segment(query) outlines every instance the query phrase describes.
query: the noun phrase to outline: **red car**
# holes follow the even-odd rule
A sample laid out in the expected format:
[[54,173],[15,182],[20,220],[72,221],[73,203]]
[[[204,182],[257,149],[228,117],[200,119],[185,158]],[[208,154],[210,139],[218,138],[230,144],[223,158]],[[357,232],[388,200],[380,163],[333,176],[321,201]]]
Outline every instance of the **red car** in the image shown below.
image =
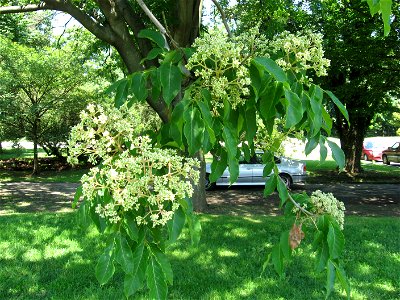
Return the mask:
[[378,142],[368,141],[364,141],[363,145],[362,154],[362,159],[368,161],[373,160],[377,161],[381,161],[382,159],[382,151],[388,148],[386,147],[388,146],[382,146],[382,144]]

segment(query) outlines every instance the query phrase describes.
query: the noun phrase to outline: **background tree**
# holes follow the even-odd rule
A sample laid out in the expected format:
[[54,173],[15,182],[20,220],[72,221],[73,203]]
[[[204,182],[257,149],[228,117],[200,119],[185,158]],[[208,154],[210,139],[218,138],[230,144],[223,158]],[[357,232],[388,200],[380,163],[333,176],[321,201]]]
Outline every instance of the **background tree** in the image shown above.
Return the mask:
[[[334,110],[335,116],[334,121],[336,133],[340,138],[342,148],[346,156],[346,170],[351,173],[361,172],[360,154],[363,140],[372,121],[383,114],[388,117],[394,109],[394,101],[398,94],[400,47],[398,42],[400,34],[398,28],[400,12],[398,2],[393,5],[393,15],[391,21],[393,29],[388,37],[384,38],[384,29],[378,16],[371,18],[370,10],[367,4],[359,1],[270,1],[266,4],[259,1],[248,0],[239,2],[231,11],[242,16],[242,21],[238,27],[239,31],[247,30],[256,22],[261,22],[261,29],[268,34],[276,34],[276,30],[287,30],[291,32],[310,30],[323,33],[324,41],[325,57],[331,60],[331,66],[328,72],[328,76],[317,80],[325,88],[332,91],[346,106],[349,113],[350,125],[345,122],[338,109]],[[284,9],[273,9],[279,7]],[[282,16],[275,18],[271,16]]]
[[58,146],[60,142],[66,142],[69,130],[77,121],[76,117],[79,112],[94,95],[95,91],[90,84],[89,75],[84,68],[73,59],[70,53],[48,48],[37,50],[1,39],[0,50],[1,61],[0,68],[1,77],[0,86],[4,92],[0,98],[1,111],[4,116],[1,121],[4,127],[15,136],[23,136],[34,143],[34,174],[38,173],[38,159],[37,146],[41,145],[52,153],[61,157]]
[[321,80],[322,86],[332,91],[346,106],[349,113],[350,125],[345,123],[336,109],[334,124],[341,142],[341,146],[346,156],[346,170],[351,173],[357,173],[361,171],[361,165],[360,161],[363,139],[376,114],[383,113],[394,110],[393,99],[398,96],[399,90],[400,72],[400,32],[399,28],[400,6],[398,2],[393,4],[393,12],[392,25],[393,29],[387,37],[383,39],[383,31],[380,20],[376,18],[371,18],[368,6],[364,3],[353,1],[309,1],[308,4],[311,11],[304,26],[310,24],[317,30],[324,34],[324,48],[326,52],[326,57],[331,60],[331,66],[327,76]]

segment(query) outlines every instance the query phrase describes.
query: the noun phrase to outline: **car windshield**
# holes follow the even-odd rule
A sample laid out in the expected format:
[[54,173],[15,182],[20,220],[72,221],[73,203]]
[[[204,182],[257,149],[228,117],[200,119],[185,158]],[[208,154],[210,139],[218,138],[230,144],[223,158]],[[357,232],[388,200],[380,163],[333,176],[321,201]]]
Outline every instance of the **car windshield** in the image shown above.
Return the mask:
[[378,142],[377,142],[368,141],[364,143],[364,148],[367,149],[385,149],[388,147],[386,146],[385,146]]

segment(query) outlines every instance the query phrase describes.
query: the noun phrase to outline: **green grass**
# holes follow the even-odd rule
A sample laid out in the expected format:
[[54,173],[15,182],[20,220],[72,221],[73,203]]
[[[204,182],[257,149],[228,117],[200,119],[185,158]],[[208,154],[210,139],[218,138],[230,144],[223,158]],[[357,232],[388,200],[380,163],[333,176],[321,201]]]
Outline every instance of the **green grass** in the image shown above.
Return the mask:
[[389,166],[372,162],[361,162],[363,170],[359,175],[350,176],[344,172],[338,173],[337,166],[333,160],[328,160],[322,163],[317,160],[305,160],[309,177],[308,176],[307,182],[311,183],[332,182],[344,182],[387,183],[398,183],[400,180],[400,166]]
[[69,169],[71,170],[55,171],[42,171],[39,175],[31,176],[31,172],[27,171],[0,171],[0,182],[69,182],[74,183],[79,182],[82,175],[89,171],[86,169]]
[[[24,158],[33,158],[33,149],[18,148],[12,149],[3,149],[0,153],[0,160],[5,160],[15,158],[21,159]],[[39,148],[38,151],[38,156],[41,157],[49,157],[43,149]]]
[[[169,298],[177,299],[324,299],[324,276],[314,274],[312,262],[306,259],[310,248],[297,251],[295,259],[288,267],[286,280],[281,282],[270,268],[260,277],[261,269],[266,253],[278,239],[278,232],[284,223],[281,217],[242,217],[201,215],[203,234],[200,246],[196,249],[190,246],[187,233],[168,251],[174,271],[174,284],[169,290]],[[104,245],[102,237],[93,229],[84,234],[76,226],[74,213],[64,214],[28,214],[0,216],[0,299],[122,299],[123,276],[119,269],[110,283],[100,287],[95,278],[94,271],[96,261]],[[393,218],[348,217],[345,230],[346,242],[345,265],[352,287],[352,299],[399,299],[400,250],[400,220]],[[333,294],[332,299],[345,299],[344,293],[339,290]],[[139,297],[147,298],[144,291]]]

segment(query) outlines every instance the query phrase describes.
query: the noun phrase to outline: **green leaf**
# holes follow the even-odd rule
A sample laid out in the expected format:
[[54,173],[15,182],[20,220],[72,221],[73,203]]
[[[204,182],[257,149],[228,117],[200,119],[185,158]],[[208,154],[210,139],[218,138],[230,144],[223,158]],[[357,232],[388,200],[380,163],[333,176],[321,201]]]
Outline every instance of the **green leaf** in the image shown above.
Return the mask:
[[87,229],[91,223],[90,210],[89,208],[90,204],[88,201],[84,200],[80,205],[78,211],[77,218],[78,216],[78,222],[79,226],[83,229]]
[[114,102],[115,102],[115,107],[119,108],[120,107],[126,102],[128,95],[128,89],[129,87],[128,83],[128,79],[122,79],[120,83],[116,89],[116,94]]
[[344,153],[340,147],[335,143],[329,140],[327,140],[328,145],[330,148],[332,152],[332,155],[334,159],[338,165],[340,169],[343,169],[345,165],[345,157]]
[[324,107],[323,109],[322,107],[322,115],[325,125],[325,127],[323,123],[323,127],[329,136],[330,134],[331,136],[331,130],[333,122],[332,119],[329,114]]
[[162,64],[159,69],[160,71],[160,75],[162,90],[163,97],[165,102],[169,105],[176,96],[180,92],[181,88],[182,75],[178,67],[172,64]]
[[327,243],[323,240],[321,244],[320,243],[320,247],[317,252],[316,263],[315,268],[316,272],[322,272],[326,267],[327,262],[329,258],[329,252]]
[[138,35],[139,38],[146,38],[156,43],[159,48],[163,48],[165,49],[166,42],[163,36],[160,32],[153,30],[148,29],[144,29],[140,31]]
[[170,243],[174,243],[178,238],[180,234],[181,233],[185,223],[185,214],[180,206],[175,212],[173,218],[167,223],[168,227],[169,237],[169,241]]
[[211,173],[209,178],[211,182],[214,182],[218,180],[226,169],[228,163],[227,160],[227,153],[222,147],[221,150],[219,154],[219,157],[214,157],[214,158],[211,165]]
[[118,234],[115,240],[115,258],[117,262],[118,262],[125,273],[133,273],[134,268],[133,261],[133,256],[132,251],[126,239],[123,235],[119,234]]
[[245,113],[246,133],[246,140],[250,143],[252,143],[257,131],[256,114],[256,110],[254,106],[251,106],[246,109]]
[[284,183],[280,177],[278,177],[277,180],[277,189],[279,194],[280,202],[280,207],[282,207],[288,199],[289,197],[288,191],[285,184]]
[[72,208],[75,209],[79,200],[83,193],[82,192],[82,186],[79,186],[76,190],[74,197],[73,203],[72,204]]
[[335,276],[335,268],[331,260],[328,260],[327,267],[327,272],[326,291],[326,298],[324,299],[328,299],[329,295],[330,295],[334,288]]
[[148,258],[148,252],[146,248],[144,248],[144,244],[143,242],[137,245],[137,247],[133,253],[134,261],[134,271],[130,274],[125,274],[124,287],[124,293],[127,298],[135,293],[138,289],[142,288],[144,283],[147,266]]
[[319,143],[320,149],[320,161],[323,162],[326,160],[327,154],[327,149],[325,145],[325,137],[324,139],[321,135],[320,137]]
[[164,50],[160,48],[153,48],[153,50],[152,48],[148,54],[147,54],[146,58],[141,61],[141,63],[142,63],[147,60],[152,60],[156,58],[162,53],[164,52]]
[[129,237],[134,241],[138,241],[139,236],[139,232],[137,226],[135,218],[132,214],[128,213],[127,212],[124,216],[123,223],[124,228]]
[[239,174],[239,166],[238,161],[236,157],[238,144],[238,138],[236,134],[236,132],[229,123],[228,123],[224,126],[222,135],[224,140],[227,151],[228,157],[228,165],[230,176],[230,183],[234,183],[237,179]]
[[282,68],[277,65],[275,61],[269,58],[263,57],[258,57],[253,60],[260,65],[262,65],[275,79],[276,80],[282,82],[286,82],[287,78],[286,74]]
[[292,256],[291,255],[292,250],[289,244],[289,230],[282,232],[281,236],[280,237],[280,247],[285,258],[288,259]]
[[384,35],[387,37],[390,31],[391,14],[392,0],[380,0],[380,6],[382,15],[382,19],[384,24]]
[[324,236],[323,232],[322,232],[318,230],[317,231],[314,236],[314,239],[312,245],[312,250],[315,251],[317,250],[319,245],[322,244],[322,243]]
[[325,91],[338,108],[349,124],[350,124],[349,117],[347,110],[340,100],[330,91],[325,90]]
[[151,253],[156,259],[161,267],[167,281],[172,285],[173,283],[173,272],[169,261],[167,257],[157,246],[153,245],[151,245]]
[[315,135],[320,132],[320,131],[322,124],[322,104],[316,96],[312,96],[310,99],[310,101],[312,113],[310,113],[310,115],[312,122],[313,134],[311,135]]
[[344,236],[338,225],[335,224],[335,225],[331,222],[330,221],[328,234],[327,239],[329,251],[329,255],[331,259],[336,259],[340,257],[343,251],[345,241]]
[[191,241],[192,245],[196,246],[198,245],[200,241],[201,235],[202,230],[200,221],[199,220],[195,214],[192,213],[187,215],[187,219],[190,233],[191,237]]
[[286,88],[284,89],[285,93],[286,117],[286,121],[285,126],[287,128],[293,127],[301,121],[303,117],[303,109],[301,101],[298,95]]
[[109,281],[109,280],[113,275],[115,271],[115,267],[113,262],[114,258],[113,256],[114,254],[114,240],[112,240],[112,241],[108,247],[106,248],[104,252],[100,257],[96,266],[95,270],[95,274],[98,281],[101,285],[103,285]]
[[264,196],[268,196],[272,194],[275,190],[277,185],[277,176],[275,175],[271,175],[266,182],[264,190]]
[[281,278],[282,276],[283,278],[283,254],[281,250],[280,245],[275,245],[273,248],[271,255],[272,262],[275,270]]
[[351,294],[350,285],[349,281],[346,275],[345,271],[341,265],[334,262],[331,262],[334,264],[336,271],[336,276],[339,280],[340,283],[342,287],[346,292],[347,296],[347,299],[350,299]]
[[161,93],[161,84],[160,71],[157,67],[157,69],[151,69],[149,72],[151,80],[151,85],[150,83],[151,91],[151,96],[153,99],[157,99],[160,97]]
[[277,91],[277,86],[275,83],[271,83],[266,87],[266,91],[261,96],[260,94],[259,105],[259,111],[261,116],[264,120],[268,120],[276,115],[275,103],[276,105],[275,98],[275,94],[280,91]]
[[211,144],[214,145],[216,141],[216,138],[215,133],[213,129],[213,120],[209,109],[206,104],[200,101],[197,102],[197,103],[202,115],[203,119],[205,123],[205,129],[206,129],[210,139]]
[[319,141],[319,134],[318,136],[314,136],[308,139],[305,148],[305,152],[306,156],[310,154],[317,146]]
[[329,225],[331,221],[331,217],[328,215],[321,215],[317,220],[317,224],[318,230],[319,230],[326,233],[326,235],[329,229]]
[[203,120],[199,111],[196,107],[191,107],[185,111],[183,117],[185,122],[184,127],[184,134],[186,138],[188,145],[189,154],[192,155],[198,151],[199,151],[202,145],[204,135],[205,125]]
[[148,264],[146,272],[147,285],[149,289],[149,299],[166,299],[167,295],[168,289],[164,273],[160,264],[154,255],[150,255]]
[[147,75],[146,75],[142,72],[136,72],[138,73],[133,73],[131,76],[131,81],[130,88],[134,95],[137,100],[141,102],[145,100],[146,99],[148,94],[147,87]]
[[370,12],[372,16],[380,11],[380,0],[366,0],[367,4],[368,3],[370,10]]

